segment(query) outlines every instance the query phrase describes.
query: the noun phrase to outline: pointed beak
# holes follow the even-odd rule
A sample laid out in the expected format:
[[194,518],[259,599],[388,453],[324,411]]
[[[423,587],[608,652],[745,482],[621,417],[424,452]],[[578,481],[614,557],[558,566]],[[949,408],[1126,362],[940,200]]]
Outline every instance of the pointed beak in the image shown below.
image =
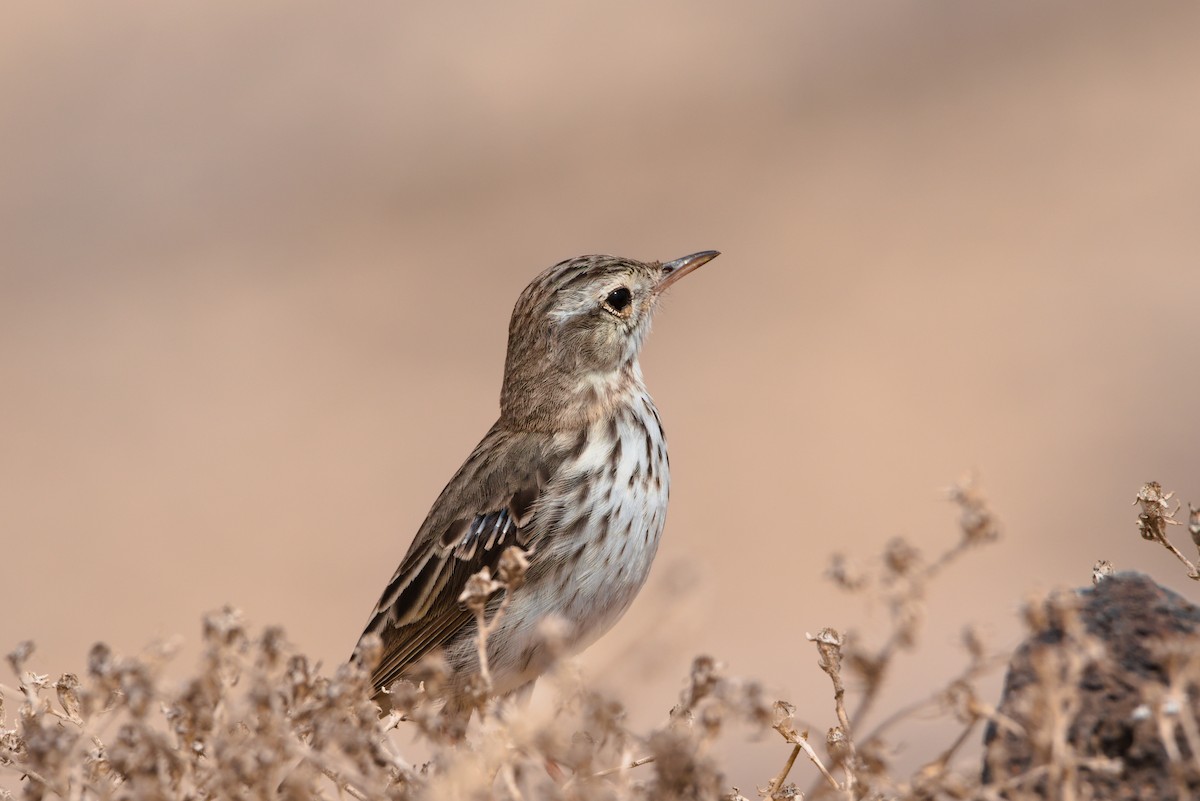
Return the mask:
[[721,254],[717,251],[709,251],[699,252],[661,264],[662,276],[655,288],[655,293],[660,293],[682,278]]

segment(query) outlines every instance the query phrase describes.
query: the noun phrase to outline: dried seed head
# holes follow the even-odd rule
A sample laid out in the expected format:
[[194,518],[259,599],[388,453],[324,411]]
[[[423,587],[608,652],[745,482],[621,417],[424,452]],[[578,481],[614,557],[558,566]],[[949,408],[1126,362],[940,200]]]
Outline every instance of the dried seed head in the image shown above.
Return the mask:
[[689,712],[695,708],[700,701],[711,695],[721,679],[717,662],[713,657],[706,655],[697,656],[693,661],[688,684],[681,698],[681,706],[683,710]]
[[1173,518],[1179,508],[1178,504],[1175,510],[1171,510],[1169,502],[1174,492],[1164,492],[1160,484],[1152,481],[1144,484],[1133,501],[1133,505],[1140,505],[1142,510],[1137,519],[1137,526],[1142,538],[1149,540],[1160,540],[1166,537],[1166,526],[1180,524]]
[[501,583],[509,590],[515,590],[523,585],[529,562],[524,550],[517,546],[509,546],[501,555],[497,568],[497,576]]
[[106,643],[98,642],[93,645],[89,652],[88,659],[88,673],[94,678],[103,680],[110,676],[113,669],[113,657],[111,648]]
[[826,744],[831,756],[839,763],[844,763],[847,758],[849,758],[852,752],[850,743],[843,729],[839,726],[835,726],[828,730],[826,738]]
[[492,696],[492,689],[489,682],[478,672],[469,676],[461,690],[456,700],[472,710],[483,711]]
[[425,692],[433,697],[440,697],[449,682],[450,670],[441,652],[433,652],[420,660],[414,667],[409,675],[413,683],[424,688]]
[[981,708],[975,694],[974,688],[967,682],[963,680],[955,680],[942,692],[942,701],[955,715],[961,723],[972,723],[979,717]]
[[230,606],[225,606],[221,610],[209,613],[204,616],[202,629],[204,638],[210,647],[239,647],[247,641],[243,616],[241,611]]
[[788,702],[777,699],[772,706],[772,721],[771,725],[789,744],[796,744],[807,737],[807,733],[801,734],[795,727],[794,720],[795,706]]
[[484,566],[481,570],[469,577],[458,600],[477,615],[482,615],[488,601],[493,594],[504,588],[503,584],[493,579],[489,568]]
[[265,628],[259,640],[259,650],[262,661],[262,666],[271,669],[279,665],[287,648],[287,639],[284,629],[279,626],[270,626]]
[[907,575],[920,561],[919,551],[902,538],[896,537],[887,543],[884,553],[884,564],[886,569],[897,577]]
[[373,671],[382,659],[383,651],[383,645],[382,638],[376,633],[367,633],[362,636],[356,648],[354,656],[360,666],[368,672]]
[[823,671],[831,675],[840,671],[842,656],[842,649],[845,643],[843,637],[837,630],[829,627],[820,629],[816,635],[806,634],[807,639],[816,644],[820,658],[818,664]]
[[78,690],[80,683],[78,677],[72,673],[66,673],[61,676],[55,685],[59,702],[70,721],[80,724],[84,723],[79,713],[81,708]]
[[1093,585],[1097,585],[1105,579],[1113,575],[1114,571],[1112,563],[1107,560],[1100,560],[1095,563],[1092,572]]
[[141,718],[148,714],[156,694],[153,680],[146,666],[140,662],[131,659],[123,662],[119,668],[119,679],[121,691],[124,693],[126,706],[134,717]]
[[49,679],[49,674],[40,674],[30,671],[25,671],[21,677],[21,685],[40,691],[50,686]]
[[868,579],[861,571],[853,572],[845,554],[835,553],[830,557],[830,563],[824,575],[843,590],[849,592],[855,592],[864,589],[868,584]]
[[960,507],[960,526],[963,536],[963,542],[969,545],[977,545],[997,540],[1000,533],[999,526],[983,494],[975,485],[974,476],[968,476],[949,490],[950,499]]
[[19,678],[23,672],[25,663],[36,649],[33,641],[27,640],[19,643],[11,652],[7,654],[7,659],[14,674]]

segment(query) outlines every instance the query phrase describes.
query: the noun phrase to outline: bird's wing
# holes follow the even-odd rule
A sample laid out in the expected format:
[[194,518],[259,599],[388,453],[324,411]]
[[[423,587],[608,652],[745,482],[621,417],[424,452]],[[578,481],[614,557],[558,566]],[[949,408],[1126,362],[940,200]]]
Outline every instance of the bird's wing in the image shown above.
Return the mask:
[[531,521],[540,495],[567,455],[549,447],[546,439],[492,428],[440,495],[381,598],[364,633],[377,633],[383,641],[383,658],[372,674],[375,688],[386,689],[410,667],[433,649],[444,646],[472,621],[472,614],[458,600],[467,579],[485,566],[494,570],[502,552],[510,545],[518,545],[531,552],[530,560],[536,559],[537,526]]

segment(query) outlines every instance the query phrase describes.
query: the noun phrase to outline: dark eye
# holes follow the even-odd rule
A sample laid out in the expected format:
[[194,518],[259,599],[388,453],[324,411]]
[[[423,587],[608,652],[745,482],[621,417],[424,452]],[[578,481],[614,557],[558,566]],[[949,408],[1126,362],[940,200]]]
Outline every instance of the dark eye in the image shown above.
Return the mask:
[[620,312],[626,309],[629,305],[631,301],[631,294],[629,289],[624,287],[619,287],[608,294],[605,301],[607,307],[616,312]]

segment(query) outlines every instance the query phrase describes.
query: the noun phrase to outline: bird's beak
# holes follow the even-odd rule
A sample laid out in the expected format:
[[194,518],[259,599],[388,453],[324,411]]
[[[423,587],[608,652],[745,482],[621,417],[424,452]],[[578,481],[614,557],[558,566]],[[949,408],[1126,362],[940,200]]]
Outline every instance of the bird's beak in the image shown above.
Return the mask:
[[718,251],[711,250],[694,253],[684,257],[661,264],[662,276],[655,288],[655,293],[660,293],[666,289],[684,276],[693,271],[720,255]]

